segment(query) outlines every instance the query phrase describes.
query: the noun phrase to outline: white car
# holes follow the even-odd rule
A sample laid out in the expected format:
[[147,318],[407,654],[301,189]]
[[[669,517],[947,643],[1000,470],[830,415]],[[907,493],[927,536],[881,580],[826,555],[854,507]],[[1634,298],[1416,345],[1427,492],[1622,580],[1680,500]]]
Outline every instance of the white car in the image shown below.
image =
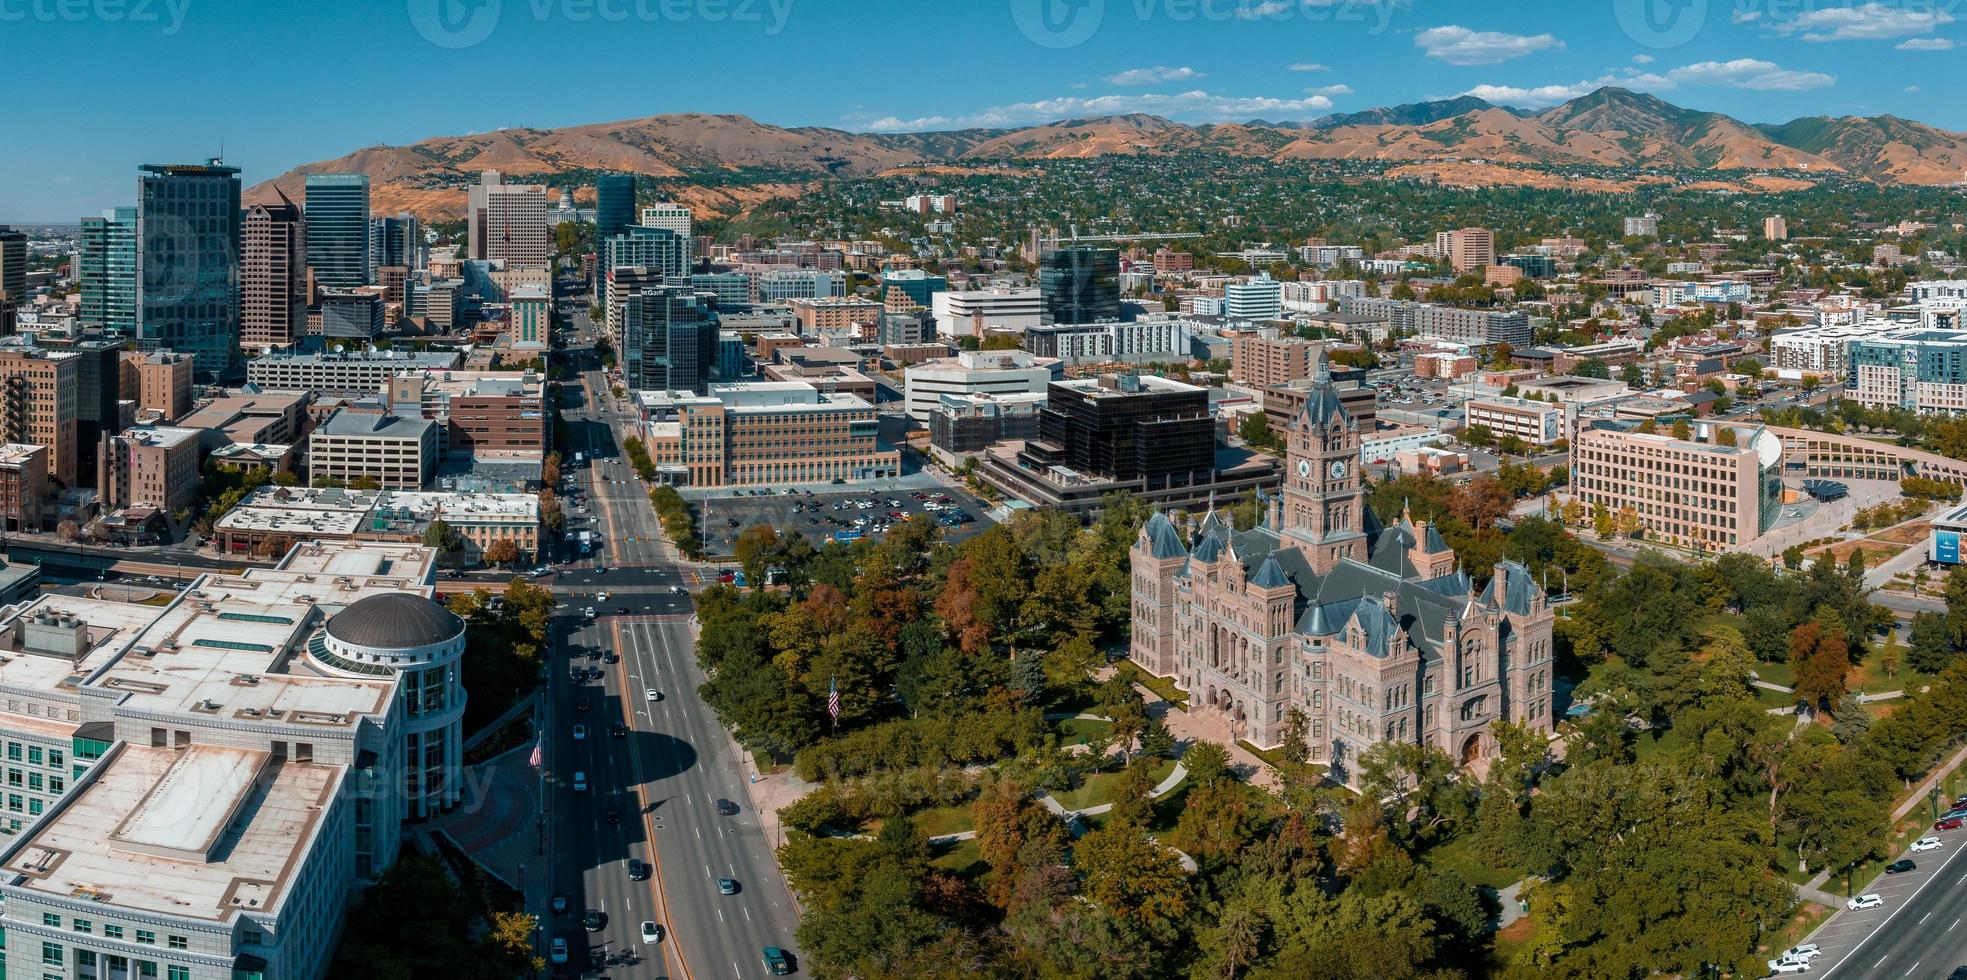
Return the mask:
[[640,938],[642,943],[648,944],[660,942],[661,937],[661,927],[652,920],[644,920],[640,926]]
[[1942,845],[1941,839],[1935,836],[1926,836],[1915,841],[1910,845],[1910,850],[1916,853],[1939,849]]
[[1808,962],[1823,953],[1817,943],[1804,943],[1791,948],[1782,955],[1781,959],[1798,959]]
[[604,591],[597,593],[596,598],[598,602],[606,602],[608,598],[608,593]]
[[1767,967],[1771,975],[1786,975],[1807,973],[1810,968],[1808,963],[1800,960],[1782,959],[1772,959],[1767,962]]
[[594,607],[586,607],[584,611],[586,618],[591,619],[596,618],[596,612]]
[[662,700],[663,696],[661,692],[655,689],[647,689],[645,692],[645,700],[648,702],[658,702]]
[[1847,910],[1857,911],[1882,907],[1884,903],[1882,896],[1876,893],[1868,893],[1851,898],[1846,904]]
[[575,724],[572,729],[572,736],[574,740],[585,740],[587,734],[587,730],[583,724]]

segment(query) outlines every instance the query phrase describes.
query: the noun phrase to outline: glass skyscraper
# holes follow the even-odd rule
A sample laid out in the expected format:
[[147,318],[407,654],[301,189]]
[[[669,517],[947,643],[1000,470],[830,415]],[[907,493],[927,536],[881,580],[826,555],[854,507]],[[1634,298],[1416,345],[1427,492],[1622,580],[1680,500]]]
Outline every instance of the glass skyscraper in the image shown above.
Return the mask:
[[652,286],[626,298],[622,320],[622,336],[624,379],[633,390],[660,391],[691,391],[706,394],[718,361],[719,323],[716,314],[700,304],[686,286]]
[[113,335],[126,336],[136,333],[137,208],[121,207],[104,211],[99,217],[84,217],[81,222],[77,272],[80,288],[79,323],[84,327],[100,329]]
[[596,211],[597,241],[604,241],[622,234],[636,222],[635,178],[631,175],[604,175],[597,179],[597,204]]
[[366,174],[310,174],[306,178],[303,206],[307,230],[307,263],[320,287],[353,288],[373,283],[369,244],[370,218],[370,180]]
[[637,225],[628,228],[626,234],[603,240],[602,254],[606,257],[602,271],[620,267],[640,266],[662,274],[667,282],[681,282],[687,277],[690,267],[690,241],[672,230]]
[[228,376],[238,359],[240,324],[241,185],[238,170],[215,159],[200,165],[143,165],[138,189],[136,299],[138,337],[145,348],[181,351],[195,356],[196,371],[207,376]]
[[402,267],[414,270],[422,266],[418,258],[422,243],[419,221],[415,216],[406,213],[391,217],[371,218],[370,223],[369,245],[370,249],[370,265],[372,273],[384,267]]
[[1043,318],[1048,324],[1086,324],[1120,318],[1119,255],[1117,248],[1064,247],[1042,252],[1039,267],[1039,281],[1043,304]]

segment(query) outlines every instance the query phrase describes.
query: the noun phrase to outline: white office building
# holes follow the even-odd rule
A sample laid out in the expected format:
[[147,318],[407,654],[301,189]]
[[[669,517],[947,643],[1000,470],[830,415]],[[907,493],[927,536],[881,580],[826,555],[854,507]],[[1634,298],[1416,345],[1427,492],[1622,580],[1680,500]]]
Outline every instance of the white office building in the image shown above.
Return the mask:
[[1044,393],[1052,382],[1064,379],[1063,362],[1055,358],[1044,358],[1025,351],[979,351],[961,353],[953,358],[931,360],[907,367],[905,375],[905,408],[912,419],[926,423],[945,395]]
[[1251,320],[1272,320],[1283,316],[1282,284],[1265,273],[1261,273],[1247,281],[1228,284],[1225,288],[1225,314],[1232,318]]
[[1022,333],[1041,325],[1043,312],[1042,292],[1036,288],[1017,288],[1001,287],[986,290],[944,291],[933,295],[931,307],[939,335],[946,337],[982,336],[989,331],[1010,331]]

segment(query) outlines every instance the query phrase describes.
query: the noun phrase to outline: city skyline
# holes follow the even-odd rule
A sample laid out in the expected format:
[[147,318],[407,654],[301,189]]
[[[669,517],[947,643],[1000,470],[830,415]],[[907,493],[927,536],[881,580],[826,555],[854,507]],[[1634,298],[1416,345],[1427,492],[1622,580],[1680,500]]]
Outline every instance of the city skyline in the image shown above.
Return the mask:
[[[23,5],[0,12],[10,26],[0,50],[22,64],[86,60],[125,84],[68,85],[56,72],[24,73],[14,105],[19,131],[64,134],[0,158],[0,221],[64,224],[131,201],[130,173],[140,162],[201,159],[223,152],[252,185],[299,165],[363,148],[522,126],[555,127],[691,111],[744,114],[770,124],[881,132],[1013,127],[1077,117],[1144,111],[1184,122],[1299,121],[1387,105],[1471,95],[1525,110],[1546,107],[1611,83],[1758,124],[1812,115],[1899,115],[1950,130],[1967,129],[1967,114],[1918,78],[1954,65],[1958,16],[1946,5],[1875,2],[1797,7],[1747,0],[1645,8],[1638,0],[1601,6],[1535,3],[1529,11],[1429,0],[1012,0],[950,19],[889,0],[855,5],[863,21],[917,26],[930,43],[884,47],[882,78],[949,73],[954,43],[993,80],[968,94],[943,84],[785,86],[787,76],[832,77],[859,33],[822,0],[695,0],[662,4],[624,0],[408,0],[359,19],[329,8],[286,11],[276,26],[247,13],[174,0],[127,7]],[[624,88],[565,98],[552,86],[493,87],[496,98],[404,99],[402,64],[449,78],[522,55],[548,65],[626,58],[661,40],[685,76],[715,80],[714,95],[684,89],[652,99]],[[227,97],[189,100],[175,86],[144,84],[141,73],[198,80]],[[274,42],[295,38],[339,52],[334,73]]]

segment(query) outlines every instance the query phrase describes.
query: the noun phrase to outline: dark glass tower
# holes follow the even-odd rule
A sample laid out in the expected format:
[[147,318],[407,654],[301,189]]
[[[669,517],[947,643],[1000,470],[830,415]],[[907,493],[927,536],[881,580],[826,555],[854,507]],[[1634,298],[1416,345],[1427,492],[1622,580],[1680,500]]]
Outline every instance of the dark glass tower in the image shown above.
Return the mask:
[[215,159],[200,165],[143,165],[138,187],[136,301],[139,340],[146,349],[175,350],[195,355],[196,371],[208,377],[231,376],[238,359],[240,324],[241,185],[238,170]]
[[1065,247],[1046,251],[1040,257],[1039,281],[1044,308],[1043,317],[1046,323],[1065,324],[1081,324],[1120,319],[1119,251],[1111,248]]
[[681,286],[652,286],[626,299],[622,320],[625,378],[634,390],[689,390],[704,395],[713,377],[718,355],[718,320],[715,313],[699,302],[697,296]]
[[307,232],[306,240],[307,262],[320,286],[347,289],[373,283],[373,271],[370,266],[370,180],[366,174],[313,174],[307,176],[303,203]]

